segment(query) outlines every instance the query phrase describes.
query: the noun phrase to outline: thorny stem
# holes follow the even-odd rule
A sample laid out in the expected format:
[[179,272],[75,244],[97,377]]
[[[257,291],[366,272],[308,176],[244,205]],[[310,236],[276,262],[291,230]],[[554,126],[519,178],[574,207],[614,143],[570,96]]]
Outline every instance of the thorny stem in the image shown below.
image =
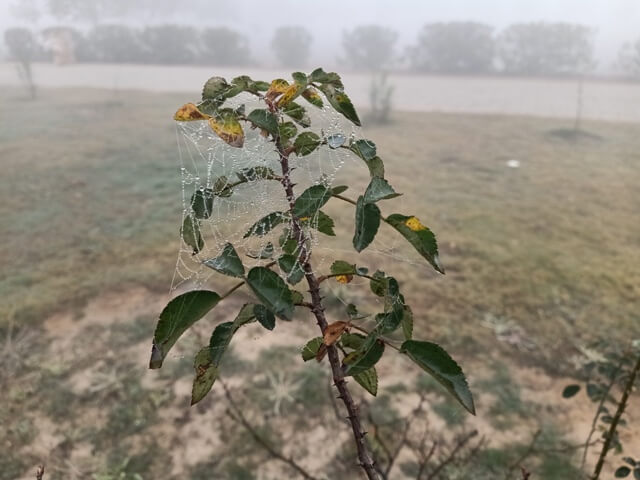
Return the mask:
[[[313,271],[310,261],[311,252],[307,245],[307,238],[302,230],[298,219],[293,213],[294,206],[296,198],[293,189],[294,185],[291,180],[291,169],[289,165],[289,150],[285,149],[278,136],[275,142],[280,158],[282,173],[281,183],[285,191],[291,212],[292,224],[292,232],[300,250],[299,262],[304,270],[312,301],[312,311],[323,334],[328,325],[324,312],[319,282]],[[339,393],[339,397],[346,407],[356,445],[358,458],[360,465],[364,470],[369,480],[379,480],[379,476],[364,440],[366,432],[363,430],[357,406],[347,386],[341,364],[338,351],[334,344],[327,348],[329,361],[332,372],[334,384]],[[271,110],[275,113],[276,109],[270,105]]]
[[629,376],[624,388],[622,396],[618,404],[618,407],[606,435],[605,441],[603,446],[591,480],[598,480],[603,467],[606,456],[610,448],[620,420],[628,402],[629,395],[633,389],[638,373],[640,370],[640,356],[639,354],[635,365]]
[[618,373],[622,367],[622,363],[619,363],[614,371],[608,384],[597,407],[596,413],[593,418],[589,434],[585,442],[584,447],[581,463],[581,469],[583,469],[585,464],[588,451],[591,443],[591,439],[596,430],[597,422],[600,417],[602,412],[602,408],[609,395],[610,392],[616,382]]

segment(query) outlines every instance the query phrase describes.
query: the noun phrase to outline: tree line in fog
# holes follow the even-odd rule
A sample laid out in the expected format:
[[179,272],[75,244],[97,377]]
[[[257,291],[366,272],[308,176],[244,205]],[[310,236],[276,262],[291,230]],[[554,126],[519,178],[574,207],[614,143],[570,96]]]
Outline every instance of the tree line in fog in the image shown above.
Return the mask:
[[[587,74],[595,68],[593,41],[595,30],[578,24],[543,22],[516,23],[498,32],[490,25],[474,22],[428,23],[419,31],[413,44],[404,48],[397,45],[398,33],[390,28],[377,25],[365,25],[343,32],[342,47],[337,59],[344,68],[363,71],[402,70],[431,73],[458,74],[567,75]],[[81,62],[242,66],[260,63],[252,55],[248,35],[226,27],[197,28],[171,24],[137,28],[116,24],[96,25],[88,31],[63,26],[53,27],[37,32],[22,28],[11,28],[4,35],[9,57],[20,60],[27,55],[33,61]],[[285,67],[298,68],[306,66],[310,61],[313,38],[310,32],[302,26],[287,26],[276,28],[269,45],[279,63]],[[631,76],[640,76],[640,39],[621,48],[617,68]]]

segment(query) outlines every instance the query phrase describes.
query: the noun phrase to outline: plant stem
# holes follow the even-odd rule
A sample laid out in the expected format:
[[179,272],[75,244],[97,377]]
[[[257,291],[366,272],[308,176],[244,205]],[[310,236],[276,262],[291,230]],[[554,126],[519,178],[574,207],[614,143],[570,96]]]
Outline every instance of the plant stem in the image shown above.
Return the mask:
[[[307,239],[300,225],[299,220],[293,213],[296,198],[293,189],[293,184],[290,177],[289,156],[290,152],[285,149],[277,137],[275,141],[279,155],[282,171],[281,182],[285,191],[290,208],[292,220],[292,232],[300,250],[299,262],[304,270],[312,301],[312,311],[323,335],[328,325],[324,312],[319,282],[313,271],[310,261],[311,251],[307,246]],[[327,347],[329,361],[332,372],[334,384],[339,393],[338,397],[343,401],[348,413],[348,419],[351,425],[355,441],[360,465],[364,470],[369,480],[379,480],[379,475],[364,440],[365,434],[361,422],[357,406],[347,386],[341,364],[338,351],[334,344]]]
[[629,376],[624,388],[622,396],[618,404],[618,407],[606,435],[605,441],[603,446],[591,480],[598,480],[603,467],[606,456],[610,448],[620,420],[627,404],[629,396],[634,386],[637,375],[640,370],[640,356],[639,354],[635,365]]
[[599,403],[595,414],[593,418],[589,434],[585,442],[581,462],[580,468],[584,470],[584,468],[592,437],[595,432],[597,426],[597,422],[601,415],[603,406],[616,382],[618,373],[622,367],[622,363],[619,363],[614,371],[608,384],[605,390],[602,394],[602,397]]

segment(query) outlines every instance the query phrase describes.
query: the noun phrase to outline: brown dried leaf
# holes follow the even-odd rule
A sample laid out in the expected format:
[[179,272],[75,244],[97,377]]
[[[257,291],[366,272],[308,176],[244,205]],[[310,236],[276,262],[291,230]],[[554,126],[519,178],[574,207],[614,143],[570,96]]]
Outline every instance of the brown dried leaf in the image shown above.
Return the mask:
[[327,353],[327,346],[323,342],[319,347],[316,354],[316,358],[317,362],[321,362],[326,355]]
[[328,325],[323,334],[323,341],[326,346],[331,346],[336,342],[349,326],[349,323],[342,321],[337,321]]

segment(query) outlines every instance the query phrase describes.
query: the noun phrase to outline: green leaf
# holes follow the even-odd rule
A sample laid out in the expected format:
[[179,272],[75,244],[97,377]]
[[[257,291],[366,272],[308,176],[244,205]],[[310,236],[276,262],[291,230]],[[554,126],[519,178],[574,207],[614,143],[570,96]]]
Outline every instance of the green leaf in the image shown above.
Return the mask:
[[314,216],[319,209],[327,203],[332,196],[331,190],[323,185],[315,185],[305,190],[296,200],[293,209],[293,214],[298,218],[310,217]]
[[208,219],[213,209],[213,203],[214,195],[213,190],[209,188],[196,190],[191,198],[191,207],[196,219]]
[[345,373],[346,376],[351,376],[360,374],[372,368],[379,360],[383,355],[385,346],[383,342],[373,335],[370,335],[363,343],[360,349],[351,353],[344,358],[344,362],[346,366]]
[[192,385],[191,404],[192,405],[196,404],[206,396],[211,389],[218,376],[218,370],[211,360],[209,347],[203,347],[196,355],[194,361],[194,367],[196,374]]
[[257,166],[256,167],[242,168],[239,172],[235,173],[239,180],[244,182],[253,181],[260,179],[270,179],[275,180],[280,178],[275,174],[271,168],[263,166]]
[[361,348],[367,338],[363,335],[358,333],[350,333],[344,332],[341,337],[340,340],[344,348],[348,348],[353,350],[357,350]]
[[159,321],[155,329],[150,364],[151,369],[160,368],[166,356],[179,337],[191,326],[217,305],[221,298],[216,292],[204,290],[198,290],[185,293],[171,300],[165,307],[160,315]]
[[329,216],[320,210],[319,210],[314,217],[311,223],[318,231],[326,235],[331,236],[336,236],[335,232],[333,229],[335,225],[333,219]]
[[295,138],[294,145],[295,153],[299,156],[305,156],[311,153],[319,147],[322,142],[320,138],[316,133],[312,132],[304,132],[299,135]]
[[335,110],[340,113],[357,126],[361,126],[360,120],[352,103],[347,95],[339,88],[337,88],[333,85],[324,83],[318,87]]
[[337,186],[332,188],[332,195],[337,195],[341,194],[346,191],[349,187],[345,185],[340,185],[342,186]]
[[245,271],[242,263],[235,249],[231,243],[226,243],[226,244],[221,254],[217,257],[204,262],[205,265],[223,274],[235,277],[242,277]]
[[323,343],[323,337],[315,337],[307,342],[301,351],[302,359],[306,362],[315,358],[317,354],[318,350]]
[[278,263],[280,267],[287,275],[287,280],[290,284],[294,285],[298,283],[304,276],[304,271],[298,261],[298,257],[294,255],[285,253],[278,258]]
[[297,128],[293,122],[289,121],[279,124],[279,134],[281,139],[286,143],[290,139],[297,135]]
[[233,322],[225,322],[216,326],[210,338],[209,347],[210,359],[215,366],[219,367],[223,355],[227,349],[235,332],[242,326],[255,320],[256,314],[261,311],[262,306],[249,303],[243,305]]
[[424,370],[431,375],[443,385],[460,403],[466,410],[475,415],[475,407],[472,395],[461,367],[450,357],[448,353],[437,344],[423,341],[407,340],[401,345],[401,352],[405,354]]
[[373,141],[365,139],[361,139],[352,143],[349,148],[361,158],[366,161],[369,161],[375,158],[377,154],[377,149],[375,144]]
[[291,320],[294,312],[294,307],[292,299],[292,294],[285,282],[279,275],[265,267],[254,267],[249,272],[246,280],[248,285],[264,306],[266,307],[276,315],[284,320]]
[[337,260],[333,262],[330,268],[331,275],[352,275],[356,274],[356,264],[351,264],[345,261],[341,260]]
[[244,143],[244,132],[236,114],[233,110],[228,108],[216,111],[208,121],[210,127],[222,140],[231,146],[241,148]]
[[375,318],[376,326],[375,331],[382,335],[390,333],[395,331],[401,324],[403,317],[404,309],[400,306],[385,313],[377,314]]
[[411,340],[413,331],[413,314],[412,310],[408,305],[404,305],[402,321],[401,320],[402,329],[405,340]]
[[272,212],[259,220],[251,227],[243,237],[243,238],[247,238],[253,235],[262,236],[266,235],[270,231],[277,226],[283,223],[287,218],[284,213],[280,212]]
[[359,374],[353,376],[354,380],[373,396],[377,396],[378,384],[378,376],[375,367],[373,367],[368,370]]
[[291,102],[282,109],[283,113],[287,115],[291,118],[297,123],[304,128],[308,128],[311,124],[310,118],[307,113],[305,108],[295,102]]
[[367,203],[374,203],[380,200],[387,199],[391,199],[402,195],[395,192],[395,191],[385,179],[375,176],[371,180],[364,194],[364,201]]
[[275,319],[274,314],[263,305],[254,305],[254,312],[256,320],[266,329],[271,330],[275,329]]
[[185,243],[193,249],[193,253],[196,254],[200,252],[204,246],[204,242],[200,230],[200,224],[198,219],[194,219],[191,215],[185,216],[181,230],[181,235]]
[[562,393],[563,398],[570,398],[574,396],[579,392],[581,388],[580,385],[572,384],[574,385],[569,385],[565,387]]
[[247,115],[247,120],[256,126],[266,131],[274,136],[274,137],[278,135],[279,129],[278,120],[276,116],[272,113],[265,109],[255,109]]
[[225,101],[227,93],[231,87],[224,78],[215,76],[217,77],[211,77],[204,85],[202,93],[202,101],[211,101],[215,106],[219,106]]
[[304,301],[304,297],[302,293],[296,290],[292,290],[292,300],[295,306],[300,304]]
[[226,176],[219,176],[215,181],[213,187],[211,190],[214,196],[224,197],[228,197],[232,195],[233,191]]
[[302,93],[302,97],[306,99],[310,103],[318,108],[322,108],[324,104],[321,97],[316,89],[312,87],[307,87]]
[[376,155],[376,147],[374,142],[366,139],[360,139],[350,145],[349,149],[357,155],[364,161],[368,168],[372,178],[377,177],[384,178],[384,165],[382,159]]
[[439,260],[438,248],[435,236],[432,231],[425,226],[414,216],[407,216],[399,214],[393,214],[387,217],[387,222],[393,227],[409,241],[423,258],[425,258],[439,273],[445,274],[444,269]]
[[387,278],[384,272],[378,270],[372,275],[372,279],[370,281],[370,287],[373,293],[378,296],[382,297],[386,295],[388,285]]
[[384,173],[385,173],[383,161],[380,157],[377,156],[370,160],[365,162],[369,170],[370,177],[375,177],[384,178]]
[[337,73],[333,72],[327,73],[321,68],[316,68],[309,76],[309,81],[330,84],[334,86],[339,88],[343,88],[343,84],[340,77]]
[[262,305],[248,304],[244,304],[233,322],[227,322],[217,325],[210,338],[209,345],[199,351],[195,358],[194,365],[196,375],[193,382],[192,391],[191,406],[202,400],[211,389],[219,374],[219,368],[222,357],[228,347],[235,332],[243,325],[247,323],[252,322],[259,312],[266,311]]
[[353,239],[353,245],[356,251],[360,252],[366,248],[374,239],[379,227],[381,215],[379,208],[375,204],[365,203],[363,196],[360,196],[357,201],[355,217],[355,231]]
[[614,477],[617,478],[624,478],[628,476],[631,472],[631,468],[624,466],[622,466],[615,470]]

